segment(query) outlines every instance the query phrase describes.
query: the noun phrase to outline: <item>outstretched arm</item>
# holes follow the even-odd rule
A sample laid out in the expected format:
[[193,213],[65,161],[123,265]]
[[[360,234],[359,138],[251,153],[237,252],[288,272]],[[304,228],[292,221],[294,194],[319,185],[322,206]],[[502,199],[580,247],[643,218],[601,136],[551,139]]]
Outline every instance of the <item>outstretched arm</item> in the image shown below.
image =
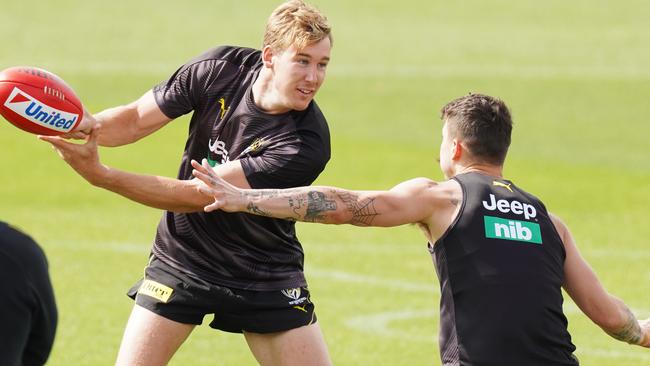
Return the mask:
[[[211,197],[200,192],[198,188],[201,183],[198,179],[182,180],[159,176],[136,174],[112,168],[101,163],[99,157],[97,142],[99,133],[105,126],[99,125],[92,128],[85,144],[74,144],[56,136],[39,136],[39,138],[52,144],[57,153],[81,176],[93,185],[112,191],[136,202],[152,207],[177,212],[194,212],[203,210],[203,207],[213,201]],[[249,188],[248,182],[239,161],[231,161],[216,168],[220,176],[239,187]]]
[[128,104],[107,109],[94,115],[85,110],[83,119],[78,127],[72,132],[62,136],[65,138],[86,139],[95,125],[101,125],[101,131],[97,139],[98,144],[102,146],[120,146],[134,142],[156,131],[172,120],[162,112],[156,102],[152,91],[150,90],[135,101]]
[[580,254],[571,234],[566,226],[558,217],[552,216],[553,222],[565,246],[566,258],[564,267],[565,277],[564,288],[578,306],[592,321],[598,325],[608,334],[617,340],[645,347],[650,347],[650,319],[638,320],[624,302],[610,294],[606,291],[589,265]]
[[435,182],[425,179],[417,179],[400,184],[389,191],[353,191],[335,187],[322,187],[314,186],[286,189],[266,189],[254,190],[237,188],[222,179],[210,169],[205,160],[202,165],[192,160],[195,176],[207,185],[199,189],[205,194],[214,197],[214,203],[206,206],[205,211],[211,211],[219,209],[230,212],[245,212],[258,215],[292,220],[330,224],[349,224],[359,226],[397,226],[402,224],[423,222],[430,216],[435,205],[426,203],[433,200],[429,190],[436,186]]

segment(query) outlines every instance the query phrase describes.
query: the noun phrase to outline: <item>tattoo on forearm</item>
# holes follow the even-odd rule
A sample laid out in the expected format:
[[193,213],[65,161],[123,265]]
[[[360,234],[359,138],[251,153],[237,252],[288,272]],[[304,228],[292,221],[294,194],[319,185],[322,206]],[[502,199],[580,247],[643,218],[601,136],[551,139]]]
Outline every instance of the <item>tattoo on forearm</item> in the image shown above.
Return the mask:
[[289,196],[288,199],[288,204],[294,214],[300,219],[301,215],[299,211],[306,203],[306,199],[302,196],[298,195],[294,196]]
[[352,217],[350,224],[361,226],[370,226],[375,218],[379,214],[376,210],[374,204],[374,199],[367,199],[361,202],[358,201],[358,195],[349,193],[338,193],[337,195],[347,207],[348,211],[352,213]]
[[329,200],[326,198],[326,194],[318,191],[310,191],[307,195],[307,208],[304,220],[312,222],[321,222],[325,220],[324,212],[328,211],[332,211],[336,210],[337,206],[335,200]]
[[252,202],[250,202],[247,206],[247,212],[251,213],[252,214],[270,217],[272,217],[273,216],[269,213],[261,209],[256,205]]
[[615,339],[626,342],[632,344],[639,344],[643,337],[643,332],[640,326],[638,321],[630,309],[626,309],[628,318],[624,326],[620,329],[616,331],[608,331],[607,333],[611,335]]

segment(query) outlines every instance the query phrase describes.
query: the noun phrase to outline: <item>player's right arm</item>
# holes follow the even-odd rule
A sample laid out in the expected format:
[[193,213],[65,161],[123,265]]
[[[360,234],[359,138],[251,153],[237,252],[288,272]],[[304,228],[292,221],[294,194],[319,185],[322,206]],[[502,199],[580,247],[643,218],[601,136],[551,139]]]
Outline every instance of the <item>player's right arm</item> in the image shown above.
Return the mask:
[[347,224],[361,226],[389,227],[413,223],[421,223],[429,226],[434,212],[446,205],[451,206],[448,199],[441,198],[448,194],[435,182],[428,179],[418,178],[404,182],[387,191],[355,191],[334,187],[312,186],[284,189],[239,189],[225,181],[209,168],[205,162],[201,165],[192,160],[195,176],[207,184],[200,191],[215,198],[215,202],[205,208],[207,212],[219,209],[230,212],[245,212],[257,215],[291,220],[329,224]]
[[629,308],[624,302],[607,292],[602,285],[594,272],[586,261],[581,255],[568,228],[558,217],[551,215],[554,224],[564,244],[566,255],[564,267],[565,277],[563,287],[582,311],[595,323],[599,326],[609,335],[618,340],[632,344],[650,347],[650,319],[638,320]]
[[100,146],[120,146],[134,142],[156,131],[168,123],[171,119],[164,114],[159,107],[155,99],[151,89],[137,100],[129,104],[115,107],[107,109],[94,115],[84,111],[84,117],[78,128],[63,137],[85,139],[89,134],[93,126],[99,124],[101,127],[97,141]]

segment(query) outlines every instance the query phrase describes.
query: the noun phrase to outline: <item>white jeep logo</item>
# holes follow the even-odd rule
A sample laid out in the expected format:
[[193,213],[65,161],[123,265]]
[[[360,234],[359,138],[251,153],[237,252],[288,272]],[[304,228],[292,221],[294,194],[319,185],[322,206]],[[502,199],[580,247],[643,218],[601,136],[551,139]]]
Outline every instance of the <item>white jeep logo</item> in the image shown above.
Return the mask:
[[493,211],[497,210],[503,213],[507,213],[511,212],[517,215],[524,215],[525,220],[530,220],[531,218],[535,218],[537,214],[536,209],[532,205],[524,203],[514,200],[510,201],[503,199],[496,200],[494,194],[489,194],[490,202],[482,201],[483,207],[489,211]]

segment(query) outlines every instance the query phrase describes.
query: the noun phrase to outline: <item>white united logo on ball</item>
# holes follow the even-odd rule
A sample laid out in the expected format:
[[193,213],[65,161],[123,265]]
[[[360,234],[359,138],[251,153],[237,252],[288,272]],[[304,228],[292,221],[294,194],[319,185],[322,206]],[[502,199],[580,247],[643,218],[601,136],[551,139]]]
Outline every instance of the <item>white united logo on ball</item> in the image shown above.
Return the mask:
[[38,125],[44,126],[49,129],[64,132],[68,132],[74,126],[79,115],[63,111],[49,106],[39,101],[27,93],[14,86],[14,88],[11,93],[4,103],[4,106],[26,119]]

